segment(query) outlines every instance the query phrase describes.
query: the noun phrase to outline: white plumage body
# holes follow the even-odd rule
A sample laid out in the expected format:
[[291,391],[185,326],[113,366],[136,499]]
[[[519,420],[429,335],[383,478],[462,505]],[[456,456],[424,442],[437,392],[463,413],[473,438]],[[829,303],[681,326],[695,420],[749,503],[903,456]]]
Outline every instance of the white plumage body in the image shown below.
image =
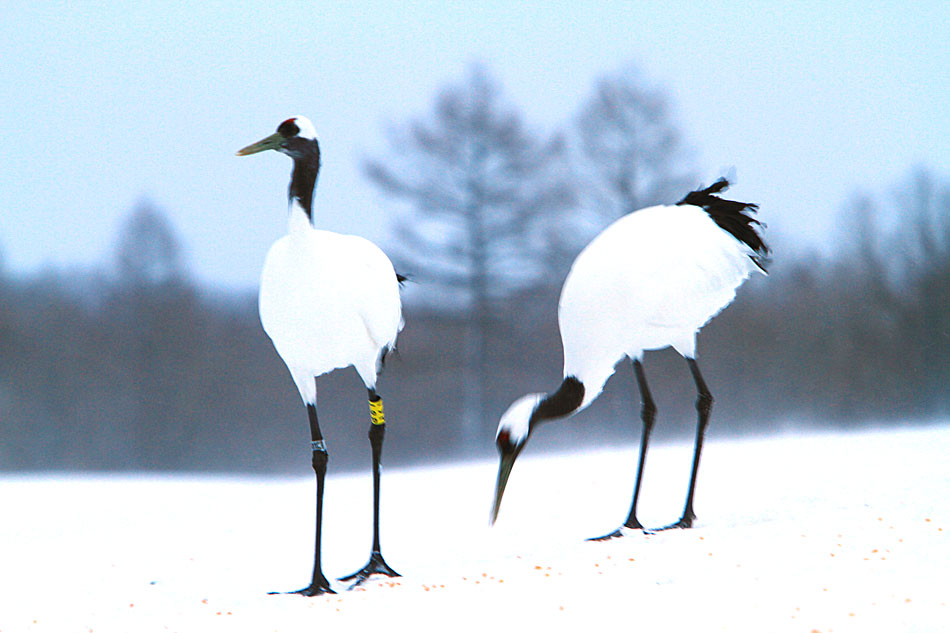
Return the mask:
[[562,288],[558,317],[564,351],[564,376],[575,376],[585,385],[583,408],[598,396],[618,361],[625,357],[640,359],[644,351],[671,346],[688,359],[695,357],[695,341],[698,330],[733,300],[737,288],[753,271],[760,270],[751,258],[753,250],[719,227],[704,209],[690,205],[648,207],[620,218],[596,237],[577,257]]
[[368,388],[374,388],[381,354],[394,346],[402,324],[399,284],[390,260],[375,244],[363,238],[314,229],[303,211],[293,204],[288,234],[274,243],[267,255],[262,273],[259,305],[261,324],[290,371],[304,403],[314,403],[316,396],[315,377],[353,364]]

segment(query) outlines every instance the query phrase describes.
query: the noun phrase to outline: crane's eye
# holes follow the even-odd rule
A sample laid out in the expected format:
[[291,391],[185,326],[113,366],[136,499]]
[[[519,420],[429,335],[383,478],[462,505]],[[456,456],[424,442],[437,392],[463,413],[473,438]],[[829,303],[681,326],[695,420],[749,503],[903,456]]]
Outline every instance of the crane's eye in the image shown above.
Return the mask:
[[277,131],[280,135],[286,138],[291,138],[297,136],[301,129],[297,126],[295,117],[284,121],[278,126]]
[[513,447],[511,440],[510,433],[507,429],[502,429],[498,434],[496,440],[496,444],[499,449],[503,451],[510,451]]

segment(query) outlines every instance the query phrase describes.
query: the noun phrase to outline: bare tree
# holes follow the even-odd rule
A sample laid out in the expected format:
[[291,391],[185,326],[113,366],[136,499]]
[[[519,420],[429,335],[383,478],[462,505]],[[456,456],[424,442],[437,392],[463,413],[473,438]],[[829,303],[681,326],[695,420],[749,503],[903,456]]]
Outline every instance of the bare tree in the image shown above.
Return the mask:
[[670,102],[665,92],[648,84],[634,67],[628,66],[624,71],[600,78],[576,120],[576,130],[580,156],[577,169],[586,182],[584,189],[585,199],[609,221],[643,207],[678,201],[693,182],[681,136],[672,119]]
[[545,243],[542,224],[573,203],[572,189],[562,170],[564,143],[558,138],[542,139],[526,127],[517,111],[502,101],[500,90],[483,67],[475,65],[462,83],[448,86],[439,92],[430,116],[391,131],[392,157],[368,161],[365,168],[369,178],[384,191],[411,204],[394,223],[404,250],[395,255],[434,295],[466,308],[470,316],[466,350],[459,368],[463,375],[464,441],[476,441],[483,417],[486,339],[497,302],[515,291],[536,282],[544,273]]
[[920,390],[918,400],[936,402],[941,413],[946,414],[950,409],[950,391],[946,388],[950,378],[950,277],[950,182],[939,179],[923,168],[918,168],[913,174],[902,195],[898,194],[897,215],[904,233],[903,243],[898,242],[896,251],[903,254],[901,263],[903,272],[901,291],[905,308],[901,320],[902,338],[905,348],[901,352],[904,361],[914,362],[914,374]]
[[134,448],[135,466],[149,468],[162,461],[173,464],[187,462],[187,455],[156,455],[157,448],[169,441],[188,446],[196,433],[196,426],[190,423],[189,412],[206,405],[194,398],[194,390],[181,389],[181,374],[192,372],[206,352],[205,329],[196,290],[187,277],[183,264],[179,239],[165,215],[150,203],[142,201],[129,215],[119,229],[114,255],[117,274],[105,307],[105,315],[115,326],[112,340],[127,372],[118,379],[127,381],[135,419],[127,439]]
[[122,282],[134,285],[155,285],[180,280],[183,274],[179,241],[167,219],[148,201],[140,202],[120,228],[115,254],[117,271]]

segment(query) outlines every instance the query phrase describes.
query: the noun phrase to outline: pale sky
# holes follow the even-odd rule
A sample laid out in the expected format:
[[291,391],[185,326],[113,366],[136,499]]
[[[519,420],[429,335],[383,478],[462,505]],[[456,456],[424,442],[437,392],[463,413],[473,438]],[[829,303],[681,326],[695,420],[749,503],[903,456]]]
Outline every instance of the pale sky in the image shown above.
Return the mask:
[[950,3],[798,2],[713,3],[599,2],[403,2],[301,3],[277,1],[238,9],[229,3],[5,3],[0,28],[0,248],[5,268],[29,275],[46,267],[103,266],[110,261],[117,225],[145,197],[165,211],[182,239],[187,263],[199,281],[224,288],[255,286],[266,249],[284,230],[290,160],[274,153],[237,159],[235,150],[272,132],[281,120],[300,113],[315,121],[325,161],[314,204],[320,227],[364,235],[388,247],[391,223],[384,200],[361,174],[360,161],[385,149],[387,127],[427,113],[440,86],[463,79],[472,61],[483,61],[531,127],[545,133],[570,123],[598,77],[634,62],[652,82],[668,91],[704,183],[733,170],[739,180],[730,192],[738,199],[759,202],[778,256],[812,247],[831,249],[836,214],[859,187],[884,196],[918,164],[946,178],[950,170]]

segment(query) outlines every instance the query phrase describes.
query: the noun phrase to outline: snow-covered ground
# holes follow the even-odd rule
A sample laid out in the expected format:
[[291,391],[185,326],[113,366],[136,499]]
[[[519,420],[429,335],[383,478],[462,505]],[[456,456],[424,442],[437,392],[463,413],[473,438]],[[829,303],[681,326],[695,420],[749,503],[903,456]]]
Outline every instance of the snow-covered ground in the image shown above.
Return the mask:
[[[696,501],[698,527],[597,543],[583,540],[614,529],[627,514],[636,448],[533,458],[529,449],[515,467],[496,527],[487,526],[496,466],[494,462],[383,473],[383,553],[403,576],[347,592],[314,598],[266,595],[268,591],[296,589],[308,583],[312,557],[313,478],[253,479],[174,477],[0,477],[0,633],[47,631],[71,633],[368,631],[423,631],[512,630],[529,625],[554,630],[745,631],[749,632],[950,631],[950,425],[919,429],[733,441],[710,438],[704,455]],[[371,479],[368,473],[328,478],[325,509],[324,568],[329,578],[348,574],[364,564],[370,544]],[[654,447],[649,454],[640,514],[645,523],[662,525],[678,519],[686,490],[691,448],[682,445]]]

